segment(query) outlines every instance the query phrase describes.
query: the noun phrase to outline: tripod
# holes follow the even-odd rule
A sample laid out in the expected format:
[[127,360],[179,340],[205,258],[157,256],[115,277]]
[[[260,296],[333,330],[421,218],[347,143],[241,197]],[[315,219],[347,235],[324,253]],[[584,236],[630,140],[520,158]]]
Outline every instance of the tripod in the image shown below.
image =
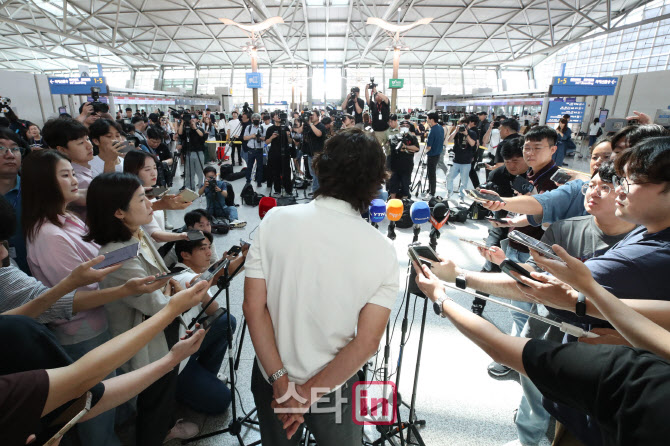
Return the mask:
[[[229,313],[228,322],[227,340],[229,346],[228,350],[229,380],[231,387],[231,397],[232,419],[228,427],[220,430],[198,436],[182,441],[181,444],[188,444],[206,438],[226,433],[236,437],[240,446],[246,446],[240,434],[242,426],[246,424],[258,424],[258,422],[249,420],[256,410],[256,408],[244,417],[237,417],[237,407],[235,383],[235,374],[237,367],[234,363],[232,349],[233,342],[232,329]],[[224,268],[224,274],[218,279],[217,284],[218,290],[203,309],[201,313],[214,301],[225,288],[226,306],[230,310],[230,293],[229,289],[230,281],[241,267],[238,267],[234,274],[230,276],[227,264]],[[242,343],[242,339],[238,348],[238,364]],[[261,443],[260,440],[249,445],[254,446]],[[191,323],[194,324],[195,320]]]
[[426,146],[424,145],[420,155],[420,160],[416,169],[414,176],[410,185],[410,196],[414,191],[414,195],[417,196],[421,193],[427,192],[428,188],[428,179],[426,173],[427,168],[426,159]]

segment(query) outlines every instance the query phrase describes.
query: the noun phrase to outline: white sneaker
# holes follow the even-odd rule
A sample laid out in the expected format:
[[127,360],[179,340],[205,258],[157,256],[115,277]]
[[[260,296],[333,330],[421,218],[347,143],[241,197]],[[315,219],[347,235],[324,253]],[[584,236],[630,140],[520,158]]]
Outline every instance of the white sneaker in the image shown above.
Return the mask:
[[231,222],[230,223],[230,227],[235,228],[241,228],[245,227],[247,223],[245,221],[241,220],[235,220]]
[[182,440],[191,438],[195,436],[200,432],[199,427],[195,423],[183,421],[183,419],[179,419],[174,426],[170,431],[164,440],[164,444],[174,439],[178,439]]

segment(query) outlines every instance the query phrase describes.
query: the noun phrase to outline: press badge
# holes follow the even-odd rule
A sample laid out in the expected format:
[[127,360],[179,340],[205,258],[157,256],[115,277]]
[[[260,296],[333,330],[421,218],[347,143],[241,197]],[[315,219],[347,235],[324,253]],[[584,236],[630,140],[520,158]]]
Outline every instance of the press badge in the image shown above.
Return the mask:
[[380,111],[378,119],[381,121],[383,118],[382,119],[382,114]]

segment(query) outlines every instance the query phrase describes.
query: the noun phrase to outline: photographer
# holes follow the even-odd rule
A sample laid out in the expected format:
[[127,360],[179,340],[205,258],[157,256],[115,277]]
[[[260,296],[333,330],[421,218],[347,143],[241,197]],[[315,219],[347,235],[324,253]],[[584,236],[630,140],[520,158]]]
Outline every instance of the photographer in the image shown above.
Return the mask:
[[372,127],[375,133],[375,136],[382,147],[386,146],[386,137],[384,132],[388,129],[388,121],[390,113],[390,102],[389,98],[380,92],[377,91],[377,84],[374,83],[374,78],[372,78],[370,84],[366,85],[366,91],[365,89],[366,98],[370,111]]
[[390,156],[387,164],[390,168],[392,175],[389,181],[389,192],[390,198],[409,198],[410,192],[411,174],[414,166],[413,162],[415,153],[419,151],[419,143],[417,137],[408,132],[399,132],[391,135],[390,130],[399,128],[397,116],[391,113],[389,121],[389,129],[386,131],[389,136]]
[[[352,128],[356,126],[355,119],[352,115],[348,114],[345,114],[342,119],[342,126],[341,130]],[[361,121],[359,129],[363,127],[362,118],[362,114],[361,117]]]
[[326,129],[326,133],[325,137],[326,141],[331,137],[334,135],[334,131],[333,122],[332,118],[330,116],[326,116],[321,118],[321,122],[324,126]]
[[457,174],[460,175],[460,185],[459,190],[460,202],[464,201],[464,191],[468,185],[468,174],[470,171],[472,162],[476,152],[477,132],[473,129],[474,123],[472,120],[462,119],[459,125],[449,137],[448,141],[454,140],[453,150],[454,152],[454,160],[447,176],[447,200],[453,192],[453,182]]
[[[295,112],[291,130],[291,135],[292,143],[295,149],[294,166],[298,176],[303,177],[305,174],[300,167],[301,167],[301,161],[304,155],[303,150],[303,123],[299,113]],[[307,159],[305,157],[305,165],[308,176],[311,180],[311,175],[309,175],[309,169]]]
[[363,118],[362,116],[365,105],[365,102],[360,97],[360,87],[352,87],[350,92],[342,103],[341,108],[349,115],[353,115],[356,127],[363,128]]
[[273,125],[269,127],[266,133],[266,142],[269,146],[268,156],[269,180],[269,184],[274,186],[274,192],[277,194],[281,193],[282,182],[285,191],[288,195],[292,193],[292,182],[290,165],[291,159],[295,158],[296,154],[296,150],[290,146],[291,137],[291,133],[285,122],[282,122],[282,112],[276,111],[271,114],[274,121]]
[[[178,133],[182,142],[182,150],[185,160],[185,175],[184,186],[194,191],[197,184],[204,182],[201,177],[200,181],[196,181],[195,177],[200,176],[204,167],[205,134],[199,126],[198,120],[195,115],[184,115],[179,127]],[[185,121],[190,118],[188,123]]]
[[257,187],[260,187],[263,180],[263,147],[265,139],[261,125],[261,116],[257,113],[252,114],[252,125],[246,127],[243,139],[246,141],[247,147],[247,161],[246,184],[251,184],[251,178],[253,167],[256,162],[256,173],[255,178]]
[[[305,111],[305,116],[308,120],[306,124],[303,124],[303,151],[308,157],[308,164],[311,169],[313,162],[313,157],[322,151],[324,146],[327,131],[324,125],[319,121],[320,117],[318,111]],[[315,192],[319,186],[318,176],[314,173],[313,177],[312,188],[312,192]]]
[[205,182],[198,191],[199,195],[206,195],[207,211],[216,218],[224,218],[230,221],[230,227],[242,227],[246,225],[246,222],[238,220],[238,214],[236,206],[228,206],[225,199],[228,195],[227,191],[228,187],[227,183],[221,180],[217,180],[217,175],[216,168],[212,166],[207,166],[203,171]]
[[91,102],[86,102],[79,107],[79,116],[77,116],[76,120],[80,121],[84,126],[88,127],[94,123],[99,117],[98,113]]

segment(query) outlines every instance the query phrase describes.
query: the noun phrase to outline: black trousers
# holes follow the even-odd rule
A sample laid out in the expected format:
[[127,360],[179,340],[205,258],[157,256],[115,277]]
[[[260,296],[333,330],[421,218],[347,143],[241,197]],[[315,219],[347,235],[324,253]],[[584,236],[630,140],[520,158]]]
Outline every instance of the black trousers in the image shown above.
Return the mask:
[[291,168],[290,164],[292,160],[288,155],[282,156],[279,151],[270,150],[268,154],[268,186],[273,187],[274,193],[280,193],[282,185],[285,191],[290,194],[292,193],[292,187]]
[[389,193],[397,194],[397,198],[409,197],[410,193],[411,173],[411,168],[409,171],[404,169],[400,171],[392,171],[391,177],[389,181]]
[[436,191],[436,173],[437,165],[439,161],[441,155],[436,156],[427,156],[427,174],[429,182],[429,195],[435,195]]
[[[176,395],[178,368],[176,366],[173,370],[148,387],[137,396],[136,444],[146,446],[161,446],[166,436],[175,423]],[[164,330],[164,332],[169,349],[178,341],[179,324],[175,321]]]
[[469,177],[475,189],[480,186],[480,182],[476,168],[477,164],[481,162],[484,150],[478,148],[476,154],[471,164],[471,169],[469,173]]

